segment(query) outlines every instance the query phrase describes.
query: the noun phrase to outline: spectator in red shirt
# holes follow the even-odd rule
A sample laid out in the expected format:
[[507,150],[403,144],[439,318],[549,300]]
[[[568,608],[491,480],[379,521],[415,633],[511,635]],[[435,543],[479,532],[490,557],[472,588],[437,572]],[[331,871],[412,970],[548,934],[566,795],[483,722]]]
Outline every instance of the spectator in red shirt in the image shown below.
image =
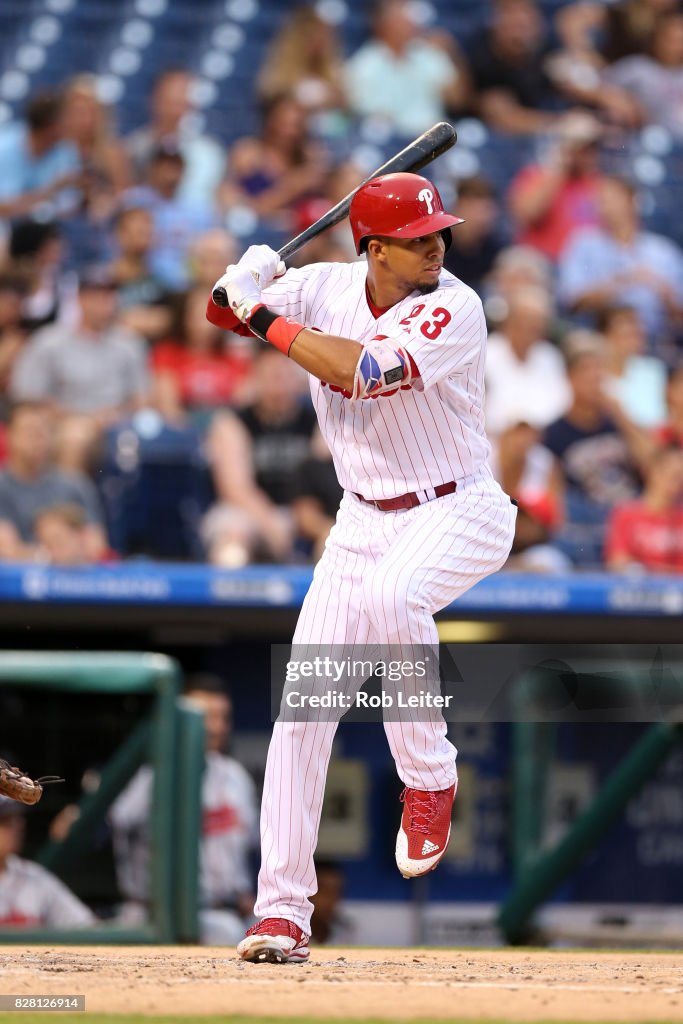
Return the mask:
[[590,113],[577,111],[570,114],[557,125],[557,143],[544,162],[525,167],[513,180],[508,196],[509,207],[518,228],[518,242],[536,249],[552,260],[556,260],[576,229],[598,225],[597,190],[599,178],[599,143],[602,133],[601,124]]
[[606,560],[608,568],[615,571],[624,571],[638,567],[650,572],[669,573],[683,573],[683,452],[679,446],[669,446],[656,453],[649,464],[644,492],[640,499],[617,506],[612,512],[608,526],[606,546]]
[[183,421],[188,413],[200,421],[207,418],[213,411],[234,401],[250,372],[251,358],[249,349],[236,336],[234,348],[229,340],[231,336],[208,322],[204,314],[206,302],[204,286],[188,292],[182,300],[173,337],[157,345],[152,354],[155,390],[158,407],[166,419],[172,422]]

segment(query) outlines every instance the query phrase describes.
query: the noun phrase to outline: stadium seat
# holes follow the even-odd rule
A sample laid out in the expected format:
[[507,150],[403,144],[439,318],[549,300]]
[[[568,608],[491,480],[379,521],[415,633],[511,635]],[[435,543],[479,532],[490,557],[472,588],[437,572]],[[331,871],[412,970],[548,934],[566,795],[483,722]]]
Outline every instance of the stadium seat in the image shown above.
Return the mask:
[[173,427],[163,423],[156,413],[146,411],[112,429],[107,436],[99,481],[106,512],[108,528],[113,548],[122,555],[141,555],[163,559],[203,559],[203,554],[198,537],[199,522],[210,501],[211,494],[198,433],[194,429]]

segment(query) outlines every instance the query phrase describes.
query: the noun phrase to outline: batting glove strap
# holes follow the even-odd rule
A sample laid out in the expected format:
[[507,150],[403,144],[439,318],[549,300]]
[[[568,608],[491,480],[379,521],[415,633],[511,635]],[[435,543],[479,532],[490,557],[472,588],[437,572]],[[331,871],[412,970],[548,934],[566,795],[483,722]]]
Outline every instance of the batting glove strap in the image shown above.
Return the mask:
[[288,356],[292,344],[300,332],[305,329],[304,325],[292,319],[277,314],[267,308],[263,303],[253,309],[247,321],[250,330],[257,336],[271,344]]

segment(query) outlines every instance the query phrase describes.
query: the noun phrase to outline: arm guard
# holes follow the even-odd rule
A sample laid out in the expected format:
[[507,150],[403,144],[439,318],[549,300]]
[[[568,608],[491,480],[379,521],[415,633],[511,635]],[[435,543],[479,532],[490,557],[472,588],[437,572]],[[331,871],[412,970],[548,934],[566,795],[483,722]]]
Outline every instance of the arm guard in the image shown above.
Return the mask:
[[400,388],[409,388],[418,375],[416,366],[409,354],[396,341],[385,336],[377,336],[364,346],[355,371],[353,391],[351,401],[392,393]]

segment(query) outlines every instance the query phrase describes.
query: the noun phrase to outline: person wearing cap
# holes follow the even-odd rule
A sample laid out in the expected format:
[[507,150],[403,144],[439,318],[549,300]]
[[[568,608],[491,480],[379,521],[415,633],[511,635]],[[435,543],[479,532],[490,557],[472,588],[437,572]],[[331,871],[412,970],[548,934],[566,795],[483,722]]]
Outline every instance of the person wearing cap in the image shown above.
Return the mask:
[[513,180],[508,193],[508,205],[517,229],[517,243],[535,248],[555,262],[578,228],[598,225],[597,191],[599,180],[599,145],[603,130],[598,120],[587,112],[574,111],[557,123],[553,144],[544,160],[524,167]]
[[189,253],[194,239],[200,234],[217,225],[216,213],[211,206],[201,201],[184,198],[180,191],[185,169],[185,160],[182,152],[175,140],[165,140],[158,143],[151,155],[148,167],[146,184],[126,191],[120,201],[123,209],[133,206],[147,209],[153,218],[154,240],[149,259],[150,269],[165,288],[171,291],[182,291],[190,284]]
[[10,384],[10,395],[16,401],[36,401],[48,403],[60,419],[58,460],[63,468],[84,470],[100,432],[141,407],[145,402],[149,386],[146,354],[142,339],[117,323],[117,298],[114,280],[108,268],[93,266],[84,271],[79,282],[78,307],[79,322],[73,330],[59,323],[48,326],[35,333],[21,353],[15,365]]
[[25,828],[25,806],[7,797],[0,796],[0,929],[11,928],[87,928],[96,924],[96,916],[56,876],[41,866],[21,857]]

